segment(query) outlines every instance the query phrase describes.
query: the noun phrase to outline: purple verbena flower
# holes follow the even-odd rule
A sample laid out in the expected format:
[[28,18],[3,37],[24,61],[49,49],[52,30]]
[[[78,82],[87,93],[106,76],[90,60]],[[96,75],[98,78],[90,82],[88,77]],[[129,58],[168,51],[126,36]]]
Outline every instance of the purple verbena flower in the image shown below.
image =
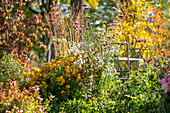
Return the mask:
[[116,37],[112,36],[113,39],[116,39],[114,38]]
[[96,15],[96,13],[93,13],[93,15]]
[[113,10],[118,10],[114,7],[112,7]]
[[125,17],[123,15],[119,15],[120,19],[121,18]]
[[106,28],[110,26],[108,23],[106,26]]
[[161,51],[162,54],[163,52],[163,57],[167,56],[166,55],[165,51]]
[[108,34],[107,38],[111,38],[113,36],[109,36]]
[[129,14],[129,16],[133,17],[133,14]]
[[90,18],[90,16],[86,16],[86,18]]
[[95,25],[93,24],[95,23],[90,23],[91,26]]
[[141,42],[143,42],[143,39],[138,40]]
[[52,42],[55,42],[57,40],[53,39]]
[[107,24],[107,22],[103,22],[103,24]]
[[166,53],[164,51],[163,56],[166,57]]
[[136,43],[140,41],[138,40],[135,41]]
[[85,7],[86,10],[91,9],[89,7]]
[[168,83],[169,88],[170,87],[170,83]]
[[102,16],[99,16],[99,19],[102,19]]
[[163,60],[167,59],[165,57],[161,57],[162,61]]
[[152,60],[152,58],[151,58],[147,61],[148,65]]
[[82,28],[84,28],[84,25],[79,26]]
[[64,11],[68,10],[66,9],[68,8],[64,8]]
[[157,63],[156,65],[155,63],[155,67],[158,67]]
[[113,23],[118,23],[118,21],[113,21]]
[[86,27],[86,30],[90,29],[88,28],[90,27]]
[[73,26],[74,29],[76,29],[76,26]]
[[82,6],[87,6],[87,4],[82,4]]
[[78,22],[75,22],[75,24],[78,24]]
[[164,50],[161,50],[163,51],[159,51],[162,53],[164,53]]
[[64,33],[60,33],[60,35],[65,36],[65,34]]

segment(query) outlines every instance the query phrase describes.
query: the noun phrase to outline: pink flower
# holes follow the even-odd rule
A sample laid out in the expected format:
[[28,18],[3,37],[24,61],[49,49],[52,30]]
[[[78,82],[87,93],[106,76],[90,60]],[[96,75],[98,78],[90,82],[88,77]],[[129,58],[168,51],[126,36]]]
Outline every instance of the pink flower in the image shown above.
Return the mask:
[[170,82],[170,76],[168,76],[165,81],[166,81],[166,83]]
[[118,23],[118,21],[113,21],[113,23]]
[[165,57],[161,57],[162,61],[163,60],[167,59]]
[[133,17],[133,14],[129,14],[129,16]]
[[169,84],[166,83],[162,84],[161,89],[164,90],[164,91],[166,94],[169,90],[170,92],[169,88],[170,89],[169,87],[168,89],[168,85]]
[[60,35],[65,36],[65,34],[64,33],[60,33]]
[[163,77],[159,83],[162,84],[166,83],[166,79],[164,78]]
[[11,111],[6,110],[6,113],[11,113]]
[[170,92],[170,76],[167,77],[160,80],[162,81],[158,82],[161,84],[161,89],[164,90],[165,93]]
[[125,17],[123,15],[119,15],[120,19],[121,18]]
[[96,15],[96,13],[93,13],[93,15]]
[[64,11],[68,10],[66,9],[68,8],[64,8]]
[[90,23],[91,26],[95,24],[94,23]]
[[87,4],[82,4],[82,6],[87,6]]
[[49,100],[50,98],[50,100],[54,98],[55,96],[50,95]]
[[44,100],[39,96],[35,97],[39,100]]
[[40,87],[39,89],[39,85],[35,85],[35,87],[32,87],[35,91],[39,91]]
[[86,27],[86,30],[90,29],[88,28],[90,27]]
[[86,16],[86,18],[90,18],[90,16]]
[[103,24],[107,24],[107,22],[103,22]]
[[37,105],[38,108],[42,108],[42,105]]
[[75,22],[75,24],[78,24],[78,22]]
[[79,25],[76,25],[77,28],[79,28]]
[[112,7],[113,10],[118,10],[114,7]]

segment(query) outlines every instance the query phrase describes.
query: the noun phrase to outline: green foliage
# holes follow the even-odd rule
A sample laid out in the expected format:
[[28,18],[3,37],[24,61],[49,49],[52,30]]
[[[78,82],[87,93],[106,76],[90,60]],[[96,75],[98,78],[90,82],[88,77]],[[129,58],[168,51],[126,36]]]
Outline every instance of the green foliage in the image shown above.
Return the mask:
[[156,75],[159,76],[160,80],[161,79],[165,77],[169,76],[170,66],[169,68],[170,64],[170,59],[168,55],[166,55],[165,51],[161,51],[161,55],[160,53],[156,59],[156,57],[150,58],[150,61],[148,63],[151,73]]
[[[160,86],[158,83],[157,78],[153,78],[152,80],[148,80],[150,75],[146,74],[133,74],[129,79],[124,82],[120,81],[122,80],[117,79],[112,76],[113,78],[110,76],[105,77],[109,79],[102,80],[105,85],[103,85],[105,89],[100,89],[101,91],[99,95],[97,97],[95,96],[88,98],[88,94],[85,94],[86,98],[77,100],[75,98],[72,102],[71,100],[63,104],[62,109],[62,111],[68,112],[72,111],[79,112],[83,112],[84,109],[88,112],[138,112],[162,112],[163,109],[159,109],[162,107],[160,99],[164,97],[164,95],[163,97],[160,90]],[[70,107],[68,109],[68,106],[72,106]]]
[[84,92],[83,98],[71,100],[68,101],[63,103],[61,107],[61,112],[85,112],[85,111],[90,113],[91,112],[111,112],[115,113],[120,112],[140,112],[138,113],[145,112],[164,112],[162,111],[166,109],[161,109],[161,107],[165,105],[161,103],[161,98],[165,97],[161,95],[160,87],[156,78],[152,79],[154,80],[149,80],[149,75],[147,74],[143,74],[139,75],[137,74],[133,74],[129,79],[124,82],[108,75],[102,82],[106,84],[103,84],[103,90],[101,87],[100,91],[97,96],[89,95],[88,91]]
[[93,87],[92,89],[84,87],[81,89],[86,89],[84,90],[83,90],[82,94],[80,98],[75,98],[72,100],[67,101],[62,103],[60,106],[60,112],[66,112],[70,113],[72,112],[89,113],[96,112],[103,113],[110,112],[114,112],[114,108],[116,101],[114,101],[109,97],[110,92],[110,88],[111,84],[110,83],[112,82],[110,78],[112,76],[108,75],[103,79],[101,79],[100,83],[97,85],[100,86],[101,84],[101,87],[99,87],[97,92],[95,96],[93,92]]
[[13,58],[12,54],[4,54],[4,55],[0,61],[0,82],[3,82],[4,83],[8,81],[9,79],[21,81],[23,74],[22,76],[22,71],[20,62],[18,60],[14,59]]
[[86,100],[81,99],[77,100],[78,99],[71,100],[67,102],[63,103],[62,107],[61,108],[61,113],[64,112],[70,113],[73,112],[88,113],[96,112],[101,113],[110,112],[114,107],[115,102],[110,101],[112,100],[107,100],[106,98],[102,96],[103,97],[96,97],[98,98],[93,97],[92,99]]

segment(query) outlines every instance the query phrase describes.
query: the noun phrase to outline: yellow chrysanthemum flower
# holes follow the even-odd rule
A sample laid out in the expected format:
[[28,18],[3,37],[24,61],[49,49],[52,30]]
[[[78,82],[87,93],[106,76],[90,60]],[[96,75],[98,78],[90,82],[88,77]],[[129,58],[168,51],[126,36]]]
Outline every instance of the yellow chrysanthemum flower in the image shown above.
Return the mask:
[[63,91],[62,89],[61,94],[65,93],[64,89]]
[[59,56],[59,59],[63,59],[65,57],[63,56]]
[[66,88],[70,88],[70,86],[68,85],[66,85]]

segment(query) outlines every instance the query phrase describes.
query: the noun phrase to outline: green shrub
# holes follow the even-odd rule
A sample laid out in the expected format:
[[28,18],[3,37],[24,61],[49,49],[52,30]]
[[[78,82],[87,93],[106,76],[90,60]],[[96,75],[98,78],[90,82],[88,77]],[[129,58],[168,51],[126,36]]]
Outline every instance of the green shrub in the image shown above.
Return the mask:
[[118,112],[140,112],[138,113],[145,112],[161,112],[159,110],[161,103],[162,94],[158,80],[158,78],[157,77],[153,77],[153,79],[148,79],[150,78],[150,74],[145,74],[147,73],[141,74],[140,75],[137,71],[135,74],[131,74],[129,78],[124,82],[118,79],[117,80],[113,80],[112,85],[111,93],[110,98],[114,101],[116,102],[114,110]]
[[13,56],[10,54],[6,55],[8,54],[4,54],[4,55],[0,61],[0,82],[3,82],[5,84],[8,80],[12,79],[13,80],[21,81],[23,76],[20,62],[17,60],[13,59]]

